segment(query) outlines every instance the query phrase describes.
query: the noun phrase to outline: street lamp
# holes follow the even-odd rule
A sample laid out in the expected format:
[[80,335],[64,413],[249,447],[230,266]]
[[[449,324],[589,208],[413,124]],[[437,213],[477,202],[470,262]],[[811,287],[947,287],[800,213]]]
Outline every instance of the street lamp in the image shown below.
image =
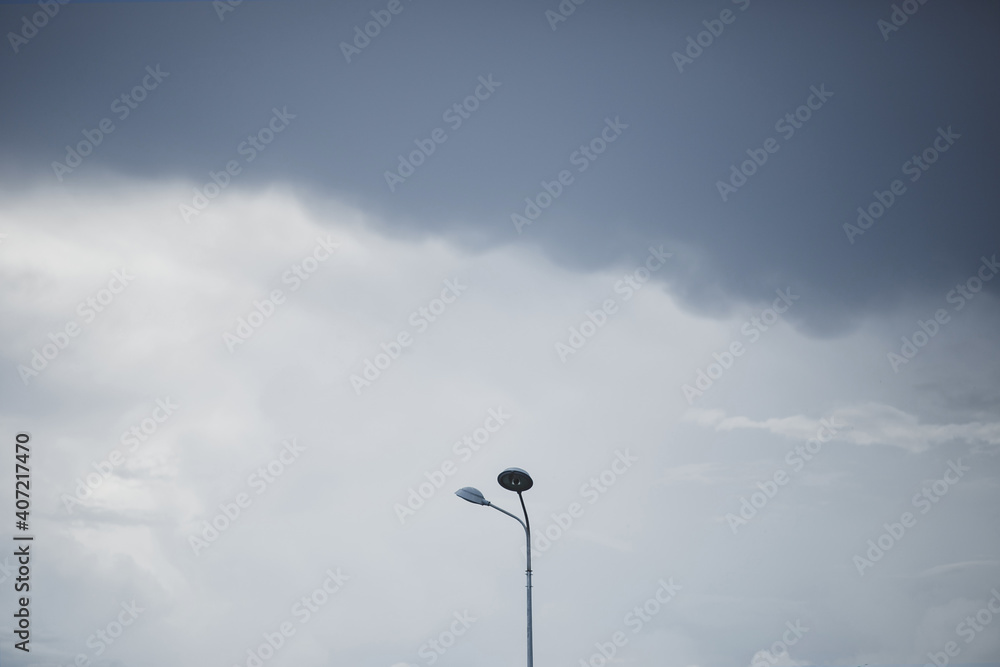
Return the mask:
[[509,468],[500,473],[497,481],[503,488],[517,492],[524,515],[524,521],[515,515],[494,505],[484,497],[480,491],[472,487],[465,487],[455,492],[457,496],[472,503],[491,507],[517,520],[525,530],[526,540],[526,552],[527,564],[526,568],[527,584],[527,667],[533,667],[532,609],[531,584],[532,569],[531,568],[530,523],[521,493],[533,487],[533,480],[527,472],[519,468]]

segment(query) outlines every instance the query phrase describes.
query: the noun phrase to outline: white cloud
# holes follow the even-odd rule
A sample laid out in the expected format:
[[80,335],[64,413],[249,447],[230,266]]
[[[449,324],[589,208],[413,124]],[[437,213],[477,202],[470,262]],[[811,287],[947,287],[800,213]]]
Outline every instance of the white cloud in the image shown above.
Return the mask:
[[[530,470],[537,484],[525,497],[535,528],[578,501],[586,511],[536,566],[536,655],[540,662],[590,654],[659,577],[676,576],[685,594],[622,652],[631,661],[662,658],[657,640],[666,634],[691,664],[731,664],[752,654],[795,609],[839,620],[850,610],[808,595],[815,571],[826,571],[839,589],[856,593],[849,606],[876,604],[842,560],[873,514],[832,496],[787,496],[806,521],[780,523],[777,503],[762,543],[737,541],[718,520],[720,504],[743,492],[749,466],[766,453],[754,443],[740,448],[747,464],[707,435],[754,431],[802,441],[831,413],[851,426],[836,437],[859,444],[885,444],[919,453],[950,441],[996,444],[997,421],[934,423],[887,405],[840,379],[868,363],[855,353],[872,347],[865,335],[824,344],[837,354],[816,355],[817,343],[784,326],[768,333],[689,411],[680,387],[732,339],[743,313],[717,322],[685,313],[658,284],[636,294],[564,365],[553,350],[634,264],[583,275],[564,270],[515,245],[477,255],[436,239],[387,239],[365,214],[333,203],[306,210],[291,193],[275,190],[250,195],[231,189],[191,226],[175,212],[185,187],[135,185],[54,195],[43,190],[7,197],[0,213],[2,231],[0,353],[8,360],[0,424],[8,432],[29,427],[36,441],[36,530],[57,546],[39,555],[39,653],[64,664],[84,649],[87,634],[110,621],[120,601],[135,598],[148,610],[108,653],[109,659],[161,667],[197,654],[205,663],[238,664],[322,582],[328,568],[340,568],[352,578],[276,655],[273,664],[420,664],[417,648],[446,629],[454,612],[469,609],[481,620],[447,653],[447,660],[497,666],[522,659],[523,586],[522,535],[512,521],[455,499],[454,488],[476,485],[501,506],[514,510],[517,499],[495,485],[496,472],[513,464]],[[105,285],[111,270],[122,266],[136,274],[133,282],[25,387],[15,369],[71,319],[79,319],[75,305]],[[59,499],[118,448],[121,434],[147,417],[161,396],[171,396],[181,407],[70,516]],[[963,521],[925,529],[940,545],[911,550],[914,572],[969,559],[992,542],[967,547],[955,536]],[[901,612],[874,619],[876,631],[833,620],[824,630],[839,648],[823,659],[849,658],[853,645],[883,630],[890,653],[904,619]],[[275,288],[288,299],[232,354],[221,338]],[[349,379],[403,330],[414,341],[358,397]],[[343,245],[294,293],[281,277],[328,233]],[[187,538],[242,494],[252,501],[209,548],[194,556]],[[511,412],[510,421],[466,461],[452,447],[498,405]],[[640,457],[635,467],[591,504],[580,492],[626,446]],[[460,279],[469,289],[421,333],[409,317],[441,294],[444,279]],[[449,461],[455,469],[403,526],[393,508]],[[306,449],[257,495],[250,477],[274,459],[290,435]],[[849,478],[850,472],[829,461],[809,474]],[[984,500],[956,495],[947,499],[958,513]],[[831,378],[822,387],[802,384],[799,373]],[[879,500],[886,490],[861,488],[854,491]],[[732,416],[752,413],[794,415],[767,419]],[[838,509],[826,522],[814,518],[832,504]],[[856,405],[823,413],[815,405]],[[898,610],[914,602],[901,594]]]
[[[918,416],[888,405],[867,403],[862,405],[839,408],[831,412],[826,419],[834,425],[843,424],[844,428],[838,429],[831,439],[861,445],[887,445],[915,452],[922,452],[934,446],[957,441],[995,445],[1000,444],[1000,421],[987,423],[975,422],[944,424],[923,424]],[[820,418],[810,418],[802,415],[756,420],[742,416],[727,416],[723,410],[690,409],[685,416],[686,420],[720,431],[732,431],[742,429],[758,429],[793,440],[804,440],[814,437],[823,424]]]

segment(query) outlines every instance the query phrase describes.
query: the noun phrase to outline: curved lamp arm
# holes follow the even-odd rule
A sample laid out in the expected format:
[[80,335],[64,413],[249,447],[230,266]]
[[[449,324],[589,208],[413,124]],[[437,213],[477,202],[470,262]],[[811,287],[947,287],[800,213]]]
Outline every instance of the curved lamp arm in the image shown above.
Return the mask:
[[486,504],[518,521],[525,530],[526,540],[527,616],[528,621],[527,626],[527,667],[533,667],[533,647],[531,578],[532,574],[531,563],[530,522],[528,517],[522,494],[518,490],[518,495],[524,514],[525,520],[523,521],[515,515],[487,501]]
[[[515,515],[493,504],[485,498],[479,490],[472,487],[465,487],[456,491],[456,495],[465,500],[472,503],[491,507],[513,518],[521,524],[525,531],[526,538],[527,616],[527,667],[533,667],[532,601],[530,523],[521,491],[531,488],[532,483],[530,477],[522,470],[514,468],[504,471],[498,481],[507,488],[517,491],[524,515],[524,521]],[[514,473],[515,480],[512,485],[505,485],[505,474]]]
[[526,521],[522,521],[519,517],[487,501],[487,505],[513,518],[521,524],[525,531],[526,537],[526,548],[527,570],[530,574],[531,570],[531,557],[530,534],[530,523],[525,523],[528,519],[526,509],[524,505],[523,498],[520,493],[518,495],[522,505]]

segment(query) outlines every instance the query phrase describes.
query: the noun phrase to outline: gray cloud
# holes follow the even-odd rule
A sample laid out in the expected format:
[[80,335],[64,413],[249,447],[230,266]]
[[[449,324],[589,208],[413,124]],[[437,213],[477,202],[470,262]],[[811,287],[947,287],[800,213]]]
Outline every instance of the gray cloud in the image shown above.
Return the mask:
[[[995,7],[927,3],[885,40],[876,22],[889,19],[891,7],[842,2],[834,8],[752,2],[678,7],[638,2],[582,5],[553,31],[539,3],[401,3],[402,10],[348,64],[340,46],[380,8],[338,4],[245,2],[220,19],[210,3],[69,4],[16,53],[3,51],[3,97],[5,180],[54,183],[52,164],[106,116],[116,128],[66,180],[84,182],[107,169],[152,179],[182,178],[200,186],[233,159],[243,164],[231,187],[250,190],[273,180],[341,198],[379,214],[400,233],[448,235],[479,248],[509,243],[537,244],[559,261],[581,270],[607,266],[653,238],[692,248],[675,273],[659,277],[698,312],[723,313],[736,301],[760,299],[776,287],[793,285],[810,296],[792,319],[814,336],[838,335],[865,315],[944,292],[1000,247],[990,201],[997,133],[989,111],[994,105]],[[519,236],[509,218],[566,168],[576,180]],[[851,244],[843,228],[897,178],[907,187],[888,211]],[[771,136],[779,149],[724,203],[716,185]],[[448,138],[392,193],[383,176],[437,128]],[[148,65],[170,73],[124,120],[111,110],[112,101],[141,83]],[[932,145],[940,127],[962,136],[914,183],[902,165]],[[726,8],[733,12],[721,33],[680,73],[673,57]],[[629,128],[596,159],[572,164],[571,155],[598,135],[607,118],[620,118]],[[443,114],[475,91],[482,75],[501,83],[456,129]],[[296,115],[289,126],[260,152],[238,146],[268,123],[274,107]],[[813,85],[834,93],[800,128],[775,124],[807,102]],[[0,7],[0,24],[15,25],[29,6]]]
[[[984,663],[1000,654],[994,622],[967,642],[959,632],[994,594],[1000,533],[989,517],[997,502],[998,311],[992,259],[1000,250],[993,211],[996,8],[931,2],[871,4],[570,2],[446,3],[73,2],[45,20],[34,3],[0,4],[0,175],[4,196],[0,206],[0,431],[33,436],[33,648],[28,660],[4,641],[0,662],[53,667],[84,653],[102,665],[232,664],[282,664],[497,665],[523,661],[523,534],[509,519],[452,497],[458,486],[475,485],[502,508],[517,503],[493,481],[510,464],[529,469],[537,482],[528,498],[535,541],[535,648],[539,663],[598,659],[620,631],[615,662],[694,665],[923,664],[952,640],[961,644],[960,662]],[[99,655],[95,640],[127,608],[143,610]],[[458,618],[476,620],[433,662],[427,650]],[[367,26],[373,36],[345,58],[343,45]],[[809,629],[770,661],[790,627]],[[849,233],[860,205],[879,218]],[[668,604],[656,599],[664,581],[680,586]],[[5,597],[0,633],[9,637],[12,603]],[[489,411],[510,416],[490,434]]]

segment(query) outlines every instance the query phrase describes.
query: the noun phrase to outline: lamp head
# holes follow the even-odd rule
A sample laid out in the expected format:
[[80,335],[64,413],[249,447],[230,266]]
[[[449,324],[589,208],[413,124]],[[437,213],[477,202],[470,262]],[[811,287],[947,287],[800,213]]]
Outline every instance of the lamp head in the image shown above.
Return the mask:
[[472,503],[486,506],[491,504],[478,489],[471,487],[464,487],[454,493],[454,494],[463,499]]
[[498,482],[503,488],[520,493],[529,489],[533,486],[533,481],[531,477],[525,470],[514,467],[503,470],[498,477]]

